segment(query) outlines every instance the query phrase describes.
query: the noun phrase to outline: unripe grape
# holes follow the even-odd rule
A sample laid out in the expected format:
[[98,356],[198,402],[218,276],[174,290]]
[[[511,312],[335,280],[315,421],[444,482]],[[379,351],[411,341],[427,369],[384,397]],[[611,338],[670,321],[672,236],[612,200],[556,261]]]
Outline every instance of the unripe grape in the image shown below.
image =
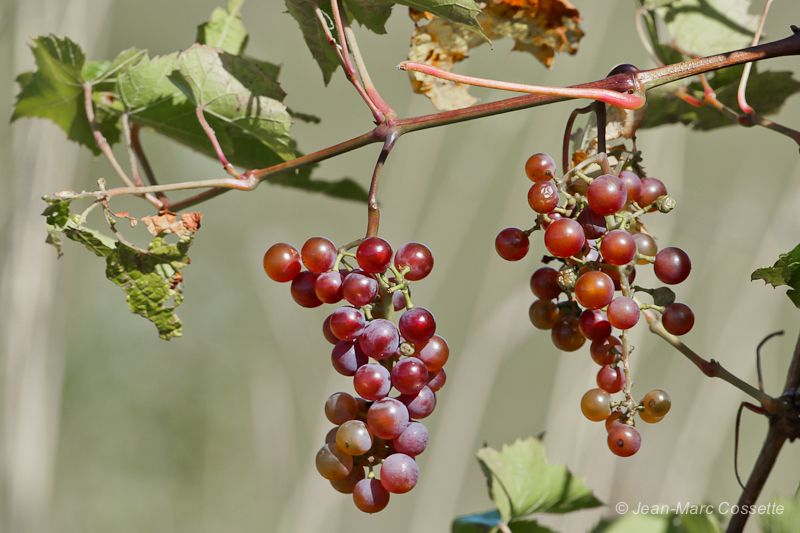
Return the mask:
[[550,267],[542,267],[534,271],[530,279],[530,288],[534,295],[543,300],[549,300],[557,298],[561,294],[562,290],[558,283],[559,272]]
[[613,214],[617,212],[625,205],[627,198],[627,193],[625,185],[619,178],[610,174],[604,174],[594,179],[589,186],[587,196],[590,209],[595,213],[602,216]]
[[654,389],[646,394],[642,400],[642,403],[644,410],[654,417],[664,417],[669,411],[671,407],[671,401],[669,396],[665,391],[658,389]]
[[693,327],[695,319],[692,311],[687,305],[680,303],[673,303],[666,306],[662,315],[662,323],[665,329],[671,334],[679,336],[688,333]]
[[300,255],[296,249],[287,243],[278,243],[273,245],[265,252],[262,262],[265,273],[273,280],[279,282],[285,282],[292,281],[301,270]]
[[661,421],[663,417],[653,415],[653,414],[646,410],[638,411],[638,415],[641,420],[647,423],[657,423]]
[[353,501],[357,508],[363,512],[368,513],[375,513],[381,511],[387,506],[390,496],[389,492],[385,489],[378,479],[363,479],[357,482],[353,490]]
[[614,299],[608,306],[607,313],[609,321],[614,328],[625,330],[630,329],[637,324],[640,316],[640,310],[638,305],[632,298],[621,296]]
[[616,455],[622,457],[628,457],[636,453],[640,449],[641,439],[638,430],[632,426],[624,424],[620,424],[611,428],[608,433],[607,442],[610,450]]
[[551,179],[555,176],[556,166],[552,157],[547,154],[541,153],[536,153],[529,158],[525,164],[525,172],[529,179],[533,181],[546,181]]
[[548,330],[553,328],[560,315],[557,305],[552,300],[535,300],[529,309],[529,318],[532,324],[538,329]]
[[431,272],[434,262],[432,254],[428,247],[420,243],[412,242],[404,245],[399,248],[395,255],[394,263],[397,269],[410,268],[404,275],[406,280],[415,281],[423,279]]
[[406,493],[413,489],[417,482],[419,477],[419,469],[414,459],[407,455],[400,453],[396,453],[387,457],[381,465],[380,480],[385,489],[391,493],[401,494]]
[[585,241],[584,231],[579,223],[571,219],[563,218],[551,223],[546,230],[544,238],[546,247],[551,254],[557,257],[564,258],[573,256],[579,253],[583,248]]
[[[658,251],[658,248],[656,243],[652,236],[644,233],[634,233],[633,237],[636,243],[637,251],[640,254],[644,256],[655,257]],[[645,259],[638,259],[636,264],[642,265],[650,263]]]
[[612,301],[614,294],[614,287],[613,280],[605,273],[598,271],[588,271],[581,275],[578,279],[575,286],[575,296],[578,302],[584,307],[591,309],[599,309],[605,307]]
[[523,258],[528,252],[530,244],[528,235],[523,231],[517,228],[507,228],[498,233],[495,242],[495,247],[498,254],[502,258],[508,261],[517,261]]
[[595,388],[587,391],[581,398],[581,408],[582,412],[586,418],[592,421],[604,421],[611,413],[611,409],[610,405],[611,399],[607,392],[599,388]]
[[353,467],[348,476],[343,479],[335,480],[330,480],[331,486],[340,493],[348,494],[352,494],[357,483],[365,477],[364,467]]
[[558,189],[554,181],[551,180],[547,181],[538,181],[531,186],[528,192],[528,202],[531,208],[536,212],[542,214],[549,213],[558,206],[559,200],[559,194]]
[[351,456],[343,453],[336,445],[325,444],[317,453],[315,461],[317,470],[325,479],[332,480],[341,480],[347,477],[353,468],[353,461]]
[[372,446],[372,437],[369,432],[365,423],[359,420],[350,420],[343,423],[338,429],[336,435],[336,444],[339,450],[351,456],[361,455],[369,451]]
[[331,241],[322,237],[312,237],[305,242],[300,252],[303,263],[309,271],[318,274],[325,272],[331,269],[336,259],[337,251],[335,247]]
[[354,397],[344,392],[338,392],[331,395],[327,400],[324,408],[325,414],[329,421],[337,425],[341,424],[356,417],[358,409],[358,405]]
[[388,242],[381,238],[377,237],[370,237],[361,242],[356,251],[356,260],[361,268],[366,272],[371,274],[382,273],[388,268],[391,261],[393,251]]

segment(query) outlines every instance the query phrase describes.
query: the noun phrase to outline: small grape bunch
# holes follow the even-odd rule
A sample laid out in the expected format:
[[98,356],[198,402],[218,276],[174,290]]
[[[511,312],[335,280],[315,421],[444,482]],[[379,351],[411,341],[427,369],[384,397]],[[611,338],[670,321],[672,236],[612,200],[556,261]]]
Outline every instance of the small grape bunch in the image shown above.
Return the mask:
[[[425,278],[432,270],[433,258],[429,249],[421,243],[406,243],[394,253],[389,243],[379,237],[369,237],[338,249],[327,238],[315,237],[308,240],[299,251],[285,243],[275,244],[266,251],[263,263],[267,275],[277,282],[291,282],[291,296],[302,307],[316,307],[324,303],[344,303],[327,316],[321,328],[325,339],[332,344],[331,363],[336,372],[352,379],[355,395],[344,392],[333,393],[325,403],[325,416],[335,427],[329,431],[316,457],[316,469],[339,492],[351,494],[356,507],[364,512],[374,513],[386,508],[391,493],[402,494],[414,489],[420,472],[415,458],[427,448],[429,434],[426,426],[420,422],[434,411],[438,392],[446,382],[444,366],[450,355],[446,340],[437,334],[434,314],[422,307],[415,307],[411,301],[410,283]],[[390,319],[392,312],[401,312],[397,325]]]
[[[667,213],[676,207],[664,184],[656,178],[642,177],[627,168],[623,159],[619,173],[612,173],[602,156],[583,161],[558,178],[554,160],[548,154],[536,153],[525,164],[526,174],[533,183],[528,193],[528,203],[536,214],[534,225],[529,229],[508,228],[500,231],[495,240],[496,251],[504,260],[517,261],[525,257],[530,250],[530,234],[543,229],[546,252],[542,260],[546,265],[536,269],[530,279],[530,288],[536,299],[529,309],[529,318],[535,328],[550,331],[553,344],[561,351],[577,351],[589,340],[591,358],[599,367],[595,387],[586,392],[580,402],[582,412],[588,420],[606,422],[608,448],[616,455],[625,457],[635,454],[640,446],[640,435],[635,426],[635,416],[647,423],[658,423],[669,411],[671,404],[667,393],[659,389],[648,392],[637,404],[631,394],[630,347],[624,334],[639,323],[642,311],[659,312],[662,326],[672,335],[682,335],[693,329],[694,315],[687,305],[674,302],[674,292],[663,287],[651,289],[633,285],[637,267],[652,264],[656,278],[667,285],[679,284],[687,278],[691,269],[690,257],[680,248],[667,247],[660,250],[642,221],[643,216],[655,212]],[[654,302],[645,304],[639,298],[639,294],[650,294]],[[599,170],[587,172],[593,163]],[[612,396],[619,393],[623,396],[616,401]]]

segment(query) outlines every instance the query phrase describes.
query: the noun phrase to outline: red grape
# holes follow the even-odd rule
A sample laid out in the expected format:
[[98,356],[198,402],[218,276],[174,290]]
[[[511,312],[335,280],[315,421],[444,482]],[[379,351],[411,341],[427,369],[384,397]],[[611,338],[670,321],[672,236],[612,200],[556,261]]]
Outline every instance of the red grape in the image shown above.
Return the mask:
[[359,346],[366,355],[377,360],[381,360],[393,356],[398,350],[400,341],[398,331],[394,324],[390,321],[385,319],[375,319],[368,323],[358,340]]
[[356,417],[358,409],[358,403],[354,397],[344,392],[338,392],[331,395],[326,401],[324,409],[326,417],[334,424],[341,424]]
[[339,449],[345,453],[352,456],[356,456],[364,454],[369,451],[372,446],[372,437],[369,432],[365,423],[359,420],[349,420],[340,425],[336,434],[336,444]]
[[694,315],[692,311],[687,305],[680,303],[673,303],[665,307],[662,317],[662,323],[665,329],[671,334],[680,336],[689,332],[692,328],[694,324]]
[[560,314],[558,307],[552,300],[535,300],[529,309],[529,318],[532,324],[538,329],[548,330],[553,328],[559,318]]
[[427,387],[433,392],[437,392],[445,385],[446,381],[446,374],[444,368],[442,368],[431,377],[428,382]]
[[641,180],[638,175],[630,171],[624,170],[620,172],[619,177],[625,186],[627,195],[627,203],[639,202],[642,186]]
[[325,318],[322,328],[323,334],[326,340],[330,343],[336,345],[340,340],[333,333],[330,328],[331,315]]
[[434,335],[436,327],[435,321],[433,315],[426,309],[422,307],[414,307],[404,312],[401,316],[399,322],[399,327],[401,335],[406,339],[414,343],[422,343],[426,342]]
[[657,253],[654,265],[654,272],[657,278],[664,283],[669,284],[676,284],[680,283],[686,279],[690,273],[691,269],[691,261],[688,255],[681,249],[674,247],[669,247],[663,249]]
[[583,209],[576,219],[584,231],[585,238],[591,240],[601,237],[607,230],[606,222],[604,217],[595,213],[590,209]]
[[559,194],[558,189],[554,181],[551,180],[547,181],[538,181],[531,186],[528,192],[528,201],[531,208],[538,213],[543,214],[548,213],[557,207],[559,202]]
[[370,400],[379,400],[387,396],[391,388],[390,374],[388,370],[381,365],[372,363],[366,364],[358,368],[354,375],[354,389],[361,397]]
[[343,295],[346,301],[351,304],[358,307],[364,306],[373,301],[378,292],[378,283],[376,279],[359,271],[353,271],[346,275],[343,282]]
[[[650,257],[655,257],[658,251],[658,248],[656,243],[652,236],[644,233],[634,233],[633,237],[636,243],[637,251],[639,254]],[[636,263],[641,265],[650,263],[645,259],[638,259]]]
[[394,311],[400,311],[406,309],[406,303],[405,296],[402,291],[398,290],[392,293],[392,303]]
[[551,332],[551,339],[553,343],[558,349],[567,352],[577,351],[585,342],[585,337],[579,332],[578,319],[570,316],[559,319],[554,325]]
[[413,489],[418,480],[419,474],[419,469],[414,459],[407,455],[400,453],[394,453],[386,458],[381,465],[380,478],[381,484],[391,493],[401,494],[406,493]]
[[[427,417],[434,411],[436,404],[436,396],[434,392],[429,386],[425,386],[415,395],[402,395],[397,399],[407,407],[408,412],[413,419],[421,419]],[[441,379],[441,385],[444,385],[444,379]],[[440,369],[439,374],[445,371]]]
[[424,363],[416,357],[408,357],[400,360],[395,364],[391,371],[391,380],[394,387],[402,394],[417,394],[427,383],[429,378],[428,371]]
[[594,179],[589,186],[587,196],[590,209],[597,214],[603,216],[613,214],[617,212],[625,205],[627,198],[626,185],[618,178],[610,174],[604,174]]
[[303,263],[309,271],[318,274],[330,270],[336,260],[337,252],[336,248],[330,240],[322,237],[312,237],[305,242],[301,250],[301,255]]
[[618,367],[614,367],[607,365],[605,365],[598,371],[596,379],[598,387],[610,393],[617,393],[623,389],[625,382],[625,376],[623,370]]
[[[600,264],[600,270],[610,276],[614,282],[614,286],[615,290],[621,290],[621,275],[619,270],[615,265]],[[628,280],[629,284],[632,284],[636,277],[636,272],[635,268],[628,268]]]
[[393,441],[393,445],[396,452],[408,455],[408,456],[415,457],[423,452],[427,447],[429,435],[426,426],[419,422],[410,422],[404,431]]
[[347,494],[352,494],[357,483],[365,477],[364,467],[354,467],[348,475],[348,476],[342,479],[330,480],[330,483],[333,488],[339,492]]
[[605,273],[598,271],[589,271],[582,274],[578,279],[575,286],[575,296],[578,302],[584,307],[591,309],[599,309],[605,307],[612,301],[614,293],[614,286],[612,278]]
[[417,353],[416,357],[424,363],[428,371],[432,373],[438,372],[445,364],[449,357],[449,348],[444,338],[434,334],[426,343],[416,346]]
[[374,274],[384,272],[389,266],[392,256],[392,249],[388,242],[381,238],[377,237],[370,237],[361,242],[356,251],[356,259],[359,265],[365,272]]
[[303,271],[295,276],[291,283],[290,291],[293,298],[298,305],[308,308],[314,308],[323,304],[316,295],[315,288],[317,274],[307,271]]
[[558,273],[555,269],[548,267],[542,267],[534,271],[530,279],[530,288],[534,295],[543,300],[549,300],[557,298],[561,294],[562,290],[558,283]]
[[658,198],[667,194],[667,190],[663,182],[655,178],[643,178],[641,181],[641,188],[640,197],[638,203],[641,207],[647,207],[654,203]]
[[375,513],[384,509],[388,504],[390,496],[389,492],[385,489],[378,479],[363,479],[357,482],[353,490],[353,497],[354,503],[358,509],[366,513]]
[[544,181],[552,179],[555,175],[556,167],[554,160],[548,154],[540,153],[536,153],[529,158],[525,164],[525,170],[527,177],[533,181]]
[[628,457],[636,453],[640,449],[641,439],[638,430],[632,426],[624,424],[615,425],[609,430],[607,440],[609,448],[615,455],[623,457]]
[[594,341],[606,339],[610,334],[612,329],[605,312],[598,310],[587,309],[582,312],[579,318],[579,329],[582,335],[588,339]]
[[383,439],[393,439],[397,437],[405,430],[409,423],[409,412],[406,406],[396,399],[390,398],[383,398],[373,403],[370,407],[367,413],[367,425],[370,433],[376,437]]
[[350,473],[353,467],[353,461],[351,456],[344,453],[334,444],[325,444],[317,453],[315,461],[318,472],[325,478],[329,480],[341,480],[347,477]]
[[607,313],[609,321],[614,328],[625,330],[629,329],[636,325],[640,317],[640,310],[638,305],[632,298],[621,296],[613,300],[608,306]]
[[328,271],[319,274],[315,282],[315,293],[318,299],[325,303],[337,303],[342,299],[343,295],[342,286],[344,277],[339,271]]
[[495,242],[495,248],[500,257],[509,261],[516,261],[522,259],[527,254],[529,247],[529,237],[525,232],[517,228],[506,228],[497,235]]
[[631,234],[624,230],[619,229],[608,232],[601,241],[600,251],[605,261],[610,264],[620,266],[625,265],[632,261],[636,255],[637,248],[636,242]]
[[610,336],[604,339],[592,341],[590,348],[590,353],[594,362],[599,365],[610,365],[616,362],[617,358],[622,353],[622,343],[616,336]]
[[545,245],[550,253],[557,257],[564,258],[576,255],[583,248],[585,241],[584,231],[579,223],[571,219],[564,218],[553,222],[546,228],[544,239]]
[[352,377],[361,366],[367,364],[368,360],[367,356],[359,349],[357,345],[352,342],[340,341],[333,349],[331,355],[331,361],[332,365],[337,372],[345,376]]
[[420,243],[412,242],[404,245],[399,248],[395,254],[394,263],[397,269],[401,270],[405,267],[410,269],[404,276],[406,280],[413,281],[417,281],[426,277],[432,270],[434,261],[431,252],[428,247]]
[[265,273],[273,280],[279,282],[285,282],[292,281],[301,270],[300,255],[296,249],[287,243],[278,243],[271,246],[264,254],[262,263]]
[[344,306],[336,309],[330,316],[330,328],[333,334],[339,339],[345,341],[350,341],[354,340],[362,334],[365,328],[365,319],[363,314],[360,310],[353,307]]

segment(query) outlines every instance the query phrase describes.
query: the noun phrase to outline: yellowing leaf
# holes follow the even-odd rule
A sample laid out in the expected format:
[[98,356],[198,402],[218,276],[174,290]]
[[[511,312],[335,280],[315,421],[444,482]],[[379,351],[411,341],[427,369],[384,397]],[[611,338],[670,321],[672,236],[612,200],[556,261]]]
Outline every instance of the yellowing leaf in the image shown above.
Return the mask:
[[[485,36],[492,40],[509,38],[515,42],[513,50],[530,53],[548,68],[552,66],[556,53],[576,54],[583,32],[579,26],[579,11],[567,0],[490,0],[482,4],[483,9],[478,19]],[[440,18],[430,14],[411,10],[411,17],[415,24],[408,59],[415,62],[424,63],[445,70],[452,70],[454,65],[468,57],[470,50],[487,42],[485,37],[468,26]],[[468,93],[468,86],[435,78],[416,72],[409,72],[413,91],[426,95],[439,110],[455,109],[474,104],[477,100]]]

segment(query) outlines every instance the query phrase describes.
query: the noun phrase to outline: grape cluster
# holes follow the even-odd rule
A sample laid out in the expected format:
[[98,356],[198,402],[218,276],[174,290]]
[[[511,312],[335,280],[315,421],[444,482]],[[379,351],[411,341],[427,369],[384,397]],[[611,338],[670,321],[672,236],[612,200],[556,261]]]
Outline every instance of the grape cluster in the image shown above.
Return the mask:
[[[588,390],[581,399],[581,410],[588,420],[606,422],[608,446],[614,454],[625,457],[635,454],[640,446],[640,435],[635,426],[635,416],[646,423],[656,423],[666,415],[671,405],[668,393],[657,389],[649,392],[637,403],[631,395],[631,375],[628,358],[630,350],[624,333],[639,322],[643,309],[659,313],[664,329],[674,335],[682,335],[693,329],[694,315],[687,305],[674,302],[674,293],[664,288],[650,289],[633,285],[637,267],[652,264],[656,278],[666,285],[678,284],[688,278],[692,262],[683,250],[673,247],[659,248],[641,220],[644,215],[654,212],[668,213],[676,206],[663,183],[656,178],[642,177],[625,168],[624,159],[615,174],[601,157],[584,161],[558,178],[554,160],[547,154],[536,153],[525,163],[525,172],[533,183],[528,193],[528,201],[536,216],[535,224],[528,230],[509,228],[500,231],[495,240],[496,251],[504,260],[517,261],[525,257],[530,249],[530,234],[543,229],[546,254],[542,260],[546,265],[535,270],[530,279],[530,288],[537,299],[529,308],[529,319],[536,328],[550,331],[553,344],[562,351],[577,351],[589,340],[591,358],[599,367],[595,388]],[[642,303],[639,294],[651,294],[654,303]],[[601,170],[585,172],[593,163]],[[611,395],[622,393],[623,397],[616,401]]]
[[[327,419],[336,426],[329,431],[316,457],[316,469],[339,492],[351,494],[357,508],[368,513],[380,512],[388,504],[390,493],[401,494],[413,489],[420,475],[415,458],[426,449],[429,431],[419,420],[430,416],[436,405],[436,393],[444,386],[446,378],[444,366],[450,356],[446,340],[437,335],[434,316],[427,309],[412,305],[409,283],[426,277],[432,271],[433,259],[430,249],[419,243],[406,243],[394,253],[389,243],[379,237],[369,237],[338,249],[327,238],[315,237],[308,240],[299,251],[284,242],[271,246],[264,255],[263,266],[269,278],[279,282],[291,282],[291,295],[300,306],[312,308],[325,303],[334,304],[346,301],[324,320],[322,331],[326,340],[332,344],[331,363],[336,372],[353,379],[354,396],[346,392],[333,393],[327,400],[324,409]],[[389,319],[393,311],[402,312],[396,324]],[[380,478],[374,475],[377,466]],[[393,389],[398,395],[390,396]]]

